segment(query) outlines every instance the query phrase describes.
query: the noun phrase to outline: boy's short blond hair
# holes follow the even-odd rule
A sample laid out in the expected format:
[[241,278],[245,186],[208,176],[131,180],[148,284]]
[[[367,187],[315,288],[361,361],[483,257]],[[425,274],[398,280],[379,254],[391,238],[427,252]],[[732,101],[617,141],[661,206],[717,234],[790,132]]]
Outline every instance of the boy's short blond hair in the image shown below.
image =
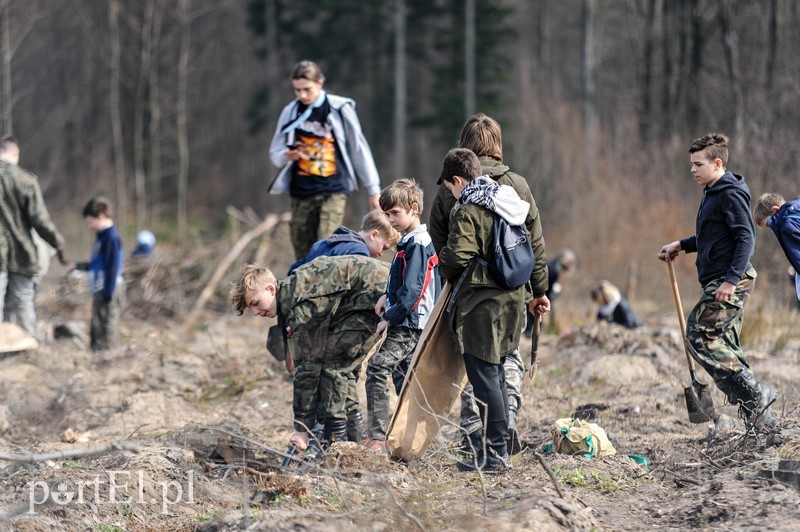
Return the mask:
[[606,305],[612,302],[621,300],[621,294],[618,288],[608,281],[606,280],[602,280],[591,290],[591,299],[596,303],[600,305]]
[[384,212],[396,207],[401,207],[407,210],[411,210],[413,204],[417,203],[419,214],[423,213],[423,200],[424,192],[414,179],[407,178],[403,178],[395,181],[381,192],[379,200],[380,207]]
[[360,229],[363,232],[370,232],[376,229],[382,237],[383,236],[390,247],[395,247],[400,237],[399,232],[392,227],[384,211],[380,209],[374,209],[366,214],[363,218]]
[[238,315],[242,315],[247,308],[248,295],[259,290],[265,289],[269,286],[277,287],[277,279],[269,268],[263,267],[253,263],[250,263],[243,266],[238,280],[232,283],[234,287],[230,290],[231,304],[232,308]]
[[774,193],[764,193],[757,199],[753,215],[756,225],[763,226],[768,217],[774,214],[772,208],[782,206],[786,201],[780,194]]

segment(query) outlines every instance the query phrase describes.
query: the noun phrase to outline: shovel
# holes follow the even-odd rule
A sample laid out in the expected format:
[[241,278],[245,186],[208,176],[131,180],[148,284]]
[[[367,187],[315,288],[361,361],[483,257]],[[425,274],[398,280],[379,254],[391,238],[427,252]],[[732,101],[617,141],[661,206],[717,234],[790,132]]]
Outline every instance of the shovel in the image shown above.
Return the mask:
[[668,269],[675,303],[680,325],[682,336],[682,341],[689,368],[691,379],[691,386],[684,388],[685,397],[690,423],[702,423],[712,420],[714,409],[713,399],[708,389],[708,385],[698,381],[696,375],[696,370],[694,362],[689,352],[686,342],[686,324],[678,287],[672,261],[667,259]]

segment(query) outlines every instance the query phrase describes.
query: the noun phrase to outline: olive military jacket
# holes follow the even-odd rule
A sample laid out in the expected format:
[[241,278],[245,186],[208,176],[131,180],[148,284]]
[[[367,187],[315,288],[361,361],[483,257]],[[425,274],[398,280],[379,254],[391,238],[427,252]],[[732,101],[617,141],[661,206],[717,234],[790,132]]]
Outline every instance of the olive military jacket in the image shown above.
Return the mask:
[[[524,177],[510,171],[503,163],[489,157],[480,157],[482,172],[502,185],[512,186],[522,200],[530,204],[529,212],[525,225],[530,235],[530,239],[536,261],[530,280],[533,297],[539,297],[544,296],[548,288],[548,273],[546,249],[539,212],[531,191]],[[449,230],[449,218],[455,199],[452,194],[444,185],[440,185],[437,194],[432,203],[428,227],[428,231],[432,239],[434,247],[438,252],[447,242]]]
[[494,212],[474,204],[457,202],[453,208],[450,221],[450,230],[446,246],[439,253],[440,274],[451,283],[455,283],[452,306],[449,317],[452,327],[456,351],[461,354],[467,353],[488,363],[499,364],[502,358],[518,347],[523,322],[526,293],[525,287],[507,291],[496,284],[486,267],[473,258],[477,255],[486,260],[493,252],[493,234]]
[[32,235],[34,230],[51,246],[56,249],[61,249],[65,241],[51,220],[42,195],[36,176],[17,166],[0,160],[0,268],[10,272],[33,277],[40,273],[37,246]]

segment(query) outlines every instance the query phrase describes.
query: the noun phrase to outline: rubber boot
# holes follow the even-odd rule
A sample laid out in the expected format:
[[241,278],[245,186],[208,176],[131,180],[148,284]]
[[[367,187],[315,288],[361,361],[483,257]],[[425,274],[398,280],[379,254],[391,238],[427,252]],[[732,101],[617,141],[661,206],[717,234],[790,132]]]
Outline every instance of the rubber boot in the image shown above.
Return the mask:
[[777,397],[777,390],[769,384],[759,382],[748,368],[743,368],[730,377],[731,391],[729,401],[734,395],[739,407],[739,414],[745,422],[748,428],[766,430],[775,429],[780,424],[780,420],[770,406]]
[[358,443],[365,437],[366,425],[362,412],[359,410],[347,413],[346,431],[347,433],[347,440],[349,441]]
[[515,455],[521,452],[521,443],[518,435],[516,418],[517,414],[516,410],[510,407],[508,414],[508,437],[507,450],[509,455]]
[[324,438],[329,447],[329,445],[335,442],[342,442],[347,441],[347,422],[344,420],[328,420],[325,424],[325,429]]

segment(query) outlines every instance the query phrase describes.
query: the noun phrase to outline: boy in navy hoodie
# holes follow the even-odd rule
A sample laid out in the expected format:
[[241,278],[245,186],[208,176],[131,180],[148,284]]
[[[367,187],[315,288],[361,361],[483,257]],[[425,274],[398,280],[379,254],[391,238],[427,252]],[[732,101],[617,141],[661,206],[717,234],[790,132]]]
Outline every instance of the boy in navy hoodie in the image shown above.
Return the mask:
[[778,193],[766,193],[758,198],[754,213],[756,225],[760,227],[768,227],[772,230],[791,265],[795,272],[794,276],[797,299],[800,300],[800,197],[787,201]]
[[344,226],[338,227],[330,237],[316,242],[312,246],[307,256],[298,260],[290,266],[288,274],[292,273],[296,268],[311,261],[316,258],[322,256],[360,255],[378,258],[387,250],[395,247],[400,235],[390,224],[385,213],[379,209],[374,209],[363,217],[360,230],[356,232]]
[[689,149],[692,175],[697,183],[703,187],[703,194],[696,220],[695,234],[662,246],[658,256],[663,261],[673,261],[682,249],[686,253],[697,252],[696,266],[703,294],[687,318],[686,341],[692,356],[712,378],[731,403],[739,406],[739,412],[749,429],[773,429],[781,423],[770,407],[777,397],[777,391],[773,386],[758,381],[752,372],[740,344],[744,307],[754,287],[757,274],[749,260],[753,253],[755,241],[754,223],[750,213],[750,193],[744,177],[726,170],[728,155],[728,138],[722,134],[712,133],[693,141]]
[[96,240],[93,247],[91,258],[88,262],[76,262],[72,268],[88,272],[89,288],[93,298],[90,335],[91,339],[91,349],[96,351],[109,349],[116,344],[118,331],[119,320],[124,298],[124,284],[122,276],[123,250],[121,239],[111,216],[111,203],[107,198],[97,197],[90,200],[83,209],[83,217],[88,227],[96,233]]

